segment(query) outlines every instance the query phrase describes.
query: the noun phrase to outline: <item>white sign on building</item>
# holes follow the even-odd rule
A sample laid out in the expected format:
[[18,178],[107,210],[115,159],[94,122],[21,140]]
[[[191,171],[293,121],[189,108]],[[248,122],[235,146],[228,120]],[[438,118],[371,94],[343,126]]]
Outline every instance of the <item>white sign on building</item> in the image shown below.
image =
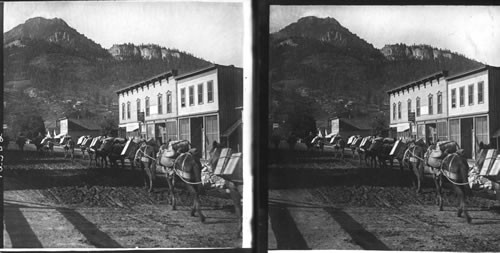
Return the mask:
[[423,115],[428,115],[428,106],[421,106],[420,113],[421,117]]
[[65,120],[61,120],[60,123],[60,134],[67,134],[68,132],[68,119],[63,119]]
[[332,130],[331,134],[338,134],[339,132],[339,121],[341,120],[337,119],[333,119],[332,121],[331,119],[331,130]]

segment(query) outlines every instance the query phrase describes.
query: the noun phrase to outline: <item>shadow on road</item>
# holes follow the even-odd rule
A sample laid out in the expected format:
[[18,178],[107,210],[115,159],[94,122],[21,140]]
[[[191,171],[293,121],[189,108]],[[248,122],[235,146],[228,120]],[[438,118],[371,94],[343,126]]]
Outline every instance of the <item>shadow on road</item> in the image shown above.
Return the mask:
[[[22,212],[21,209],[39,209],[38,207],[28,206],[20,204],[9,203],[5,203],[4,210],[6,231],[10,236],[13,248],[42,248],[43,246],[32,229]],[[51,209],[59,212],[80,232],[84,235],[89,243],[99,248],[120,248],[123,247],[106,234],[98,229],[97,226],[89,221],[75,210],[67,208],[54,208],[40,207],[43,209]]]

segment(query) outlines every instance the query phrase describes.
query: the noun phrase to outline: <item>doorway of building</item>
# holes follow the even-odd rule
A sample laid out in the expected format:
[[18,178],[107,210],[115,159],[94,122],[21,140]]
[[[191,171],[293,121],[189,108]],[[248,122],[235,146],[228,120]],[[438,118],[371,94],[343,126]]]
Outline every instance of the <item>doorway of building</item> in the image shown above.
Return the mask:
[[203,152],[203,148],[202,144],[203,144],[202,140],[203,132],[202,134],[203,126],[203,117],[195,117],[190,119],[190,125],[191,141],[191,145],[196,148],[197,148],[199,152]]
[[435,123],[429,123],[431,124],[426,124],[425,137],[426,135],[426,143],[431,144],[435,144],[437,140],[437,136],[436,125]]
[[464,155],[468,158],[472,158],[472,150],[473,140],[472,136],[473,124],[473,118],[464,118],[460,120],[460,122],[461,148],[464,149]]

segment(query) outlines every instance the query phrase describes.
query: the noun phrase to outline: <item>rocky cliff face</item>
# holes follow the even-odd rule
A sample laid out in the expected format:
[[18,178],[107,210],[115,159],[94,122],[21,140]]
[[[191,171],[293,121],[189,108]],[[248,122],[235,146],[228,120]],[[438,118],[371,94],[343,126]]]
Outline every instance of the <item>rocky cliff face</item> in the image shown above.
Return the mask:
[[99,58],[109,57],[109,54],[98,44],[78,32],[67,24],[64,20],[57,18],[51,19],[47,19],[40,17],[36,17],[28,20],[23,24],[17,26],[4,34],[4,48],[15,47],[23,47],[30,43],[36,43],[36,41],[44,41],[49,43],[58,45],[69,50],[73,50],[88,56],[95,56]]
[[[271,34],[271,37],[277,40],[298,37],[314,39],[334,46],[339,48],[346,49],[350,48],[351,49],[362,50],[366,52],[370,52],[377,54],[378,50],[355,34],[354,34],[344,27],[335,19],[330,17],[326,18],[320,18],[312,16],[304,17],[293,23],[285,27],[278,32]],[[284,43],[289,44],[290,40],[289,40]]]
[[393,45],[386,45],[380,50],[383,55],[389,60],[413,59],[422,60],[445,58],[452,59],[453,55],[450,51],[437,49],[430,46],[424,45],[418,45],[408,46],[404,44],[395,44]]
[[119,60],[123,60],[131,58],[138,57],[148,60],[155,59],[166,59],[169,57],[180,58],[180,53],[174,50],[169,49],[152,44],[136,46],[132,44],[114,44],[108,51],[115,59]]

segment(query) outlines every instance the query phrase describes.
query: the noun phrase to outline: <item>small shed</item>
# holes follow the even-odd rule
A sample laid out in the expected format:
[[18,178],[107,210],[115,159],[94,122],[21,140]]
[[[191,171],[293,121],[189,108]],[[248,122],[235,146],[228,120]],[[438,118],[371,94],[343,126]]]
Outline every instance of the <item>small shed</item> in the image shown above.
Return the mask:
[[70,136],[75,140],[79,137],[84,135],[97,136],[101,134],[101,128],[98,123],[98,119],[73,119],[65,117],[58,120],[59,132],[58,136]]
[[329,127],[331,130],[331,134],[340,134],[344,138],[354,135],[368,136],[373,134],[373,130],[370,126],[370,121],[363,119],[354,119],[340,118],[336,117],[329,120]]

